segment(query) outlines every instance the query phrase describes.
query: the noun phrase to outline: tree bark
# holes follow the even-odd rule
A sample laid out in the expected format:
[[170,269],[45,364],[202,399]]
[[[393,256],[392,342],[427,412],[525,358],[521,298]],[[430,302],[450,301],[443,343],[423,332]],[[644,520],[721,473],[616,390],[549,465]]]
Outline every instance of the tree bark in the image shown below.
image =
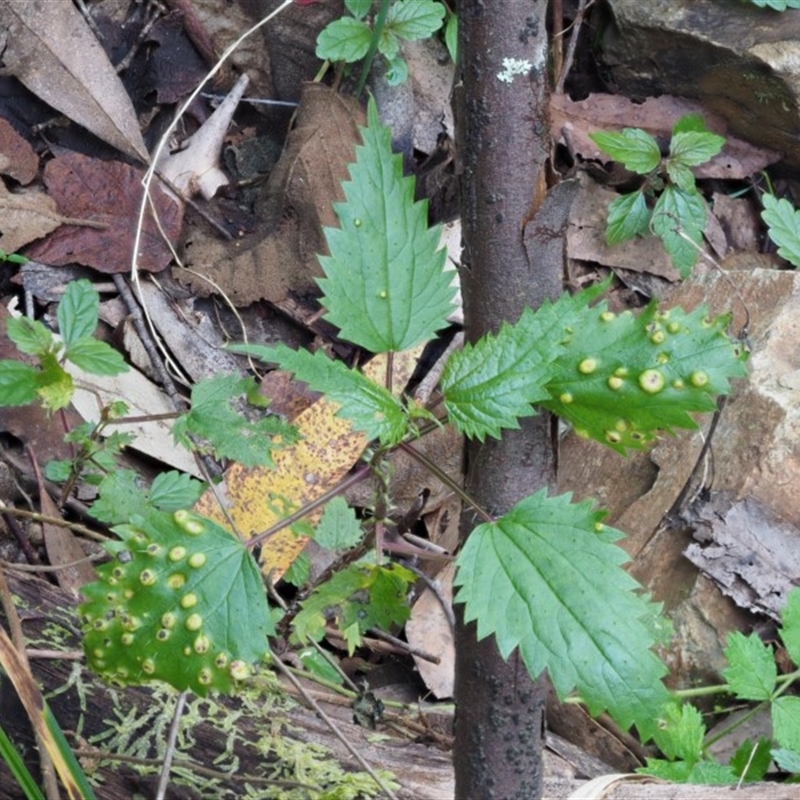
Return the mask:
[[[459,0],[459,71],[454,95],[464,248],[461,273],[467,339],[473,341],[518,318],[525,306],[535,307],[561,293],[563,270],[562,233],[571,193],[563,190],[547,200],[546,166],[548,154],[546,0]],[[504,662],[492,638],[477,642],[475,624],[465,625],[459,613],[456,634],[456,740],[454,755],[457,798],[537,798],[542,796],[542,756],[545,692],[542,680],[532,681],[517,653]],[[501,439],[468,444],[466,489],[491,515],[500,515],[541,487],[555,490],[556,460],[550,417],[542,413],[522,421],[520,430],[506,432]],[[500,79],[506,58],[530,63],[507,82]],[[480,520],[466,508],[461,521],[462,541]]]

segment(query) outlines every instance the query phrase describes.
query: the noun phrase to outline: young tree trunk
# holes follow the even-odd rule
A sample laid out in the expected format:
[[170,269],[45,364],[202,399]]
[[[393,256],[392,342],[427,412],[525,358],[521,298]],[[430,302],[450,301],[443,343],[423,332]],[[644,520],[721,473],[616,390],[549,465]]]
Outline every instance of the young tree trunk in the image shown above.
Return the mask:
[[[546,165],[549,149],[549,126],[547,120],[547,41],[545,0],[459,0],[459,70],[454,95],[464,249],[461,272],[467,337],[471,342],[507,321],[516,321],[525,306],[535,307],[561,293],[563,270],[563,230],[572,192],[561,187],[547,198]],[[491,638],[477,642],[475,624],[464,625],[461,613],[456,633],[456,740],[454,753],[457,799],[541,798],[545,692],[541,681],[532,681],[516,652],[505,663]],[[506,432],[501,439],[468,445],[466,489],[484,509],[498,516],[541,487],[555,490],[555,455],[550,417],[543,413],[522,421],[521,430]],[[504,71],[504,58],[530,63],[506,83],[497,76]],[[460,522],[463,540],[480,520],[467,508]]]

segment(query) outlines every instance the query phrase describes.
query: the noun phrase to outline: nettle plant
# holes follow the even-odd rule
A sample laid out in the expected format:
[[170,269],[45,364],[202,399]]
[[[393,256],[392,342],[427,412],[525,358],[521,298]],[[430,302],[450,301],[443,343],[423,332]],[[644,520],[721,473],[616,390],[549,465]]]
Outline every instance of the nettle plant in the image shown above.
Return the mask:
[[705,163],[719,153],[725,141],[724,137],[708,132],[700,115],[689,114],[680,118],[673,127],[667,156],[663,158],[658,142],[647,132],[637,128],[625,128],[620,132],[599,132],[589,135],[599,148],[633,172],[645,176],[640,189],[622,195],[611,203],[608,210],[606,241],[610,246],[652,231],[660,238],[674,265],[685,279],[697,261],[707,216],[707,207],[704,199],[697,189],[692,168]]
[[450,55],[454,60],[457,36],[457,16],[436,0],[345,0],[345,7],[350,16],[344,16],[328,24],[317,37],[316,56],[324,61],[351,63],[366,59],[365,66],[366,71],[377,53],[387,61],[385,77],[389,85],[399,85],[408,78],[408,67],[400,52],[401,40],[411,41],[428,38],[440,29],[446,14],[445,39]]
[[[697,427],[690,413],[714,411],[716,397],[729,391],[729,379],[746,374],[744,348],[725,334],[729,316],[709,318],[705,308],[659,310],[654,302],[640,313],[612,313],[599,298],[606,283],[531,310],[452,356],[441,379],[441,396],[448,420],[463,435],[481,440],[515,427],[538,406],[559,415],[579,433],[623,453],[652,443],[658,432]],[[500,518],[484,517],[457,557],[456,598],[482,638],[492,634],[505,658],[517,647],[532,677],[547,669],[560,698],[576,692],[594,715],[606,710],[625,728],[635,725],[645,739],[653,736],[668,693],[661,680],[667,670],[652,649],[668,630],[656,607],[622,567],[628,556],[615,543],[623,534],[603,523],[604,513],[588,502],[573,503],[570,495],[550,496],[543,490],[525,498]],[[269,657],[269,642],[280,613],[268,606],[263,579],[247,544],[216,523],[189,511],[145,503],[114,529],[120,540],[106,545],[112,560],[98,567],[98,579],[82,589],[87,601],[80,607],[87,663],[107,679],[122,685],[160,679],[180,690],[229,691]],[[343,188],[346,200],[335,207],[341,227],[325,230],[330,255],[319,258],[326,276],[320,280],[328,320],[340,328],[341,337],[373,354],[396,354],[436,337],[453,308],[454,289],[438,227],[428,228],[426,202],[414,202],[414,179],[403,177],[401,158],[391,153],[390,130],[381,125],[372,101],[357,155]],[[320,352],[253,345],[232,348],[283,368],[339,406],[339,414],[372,442],[365,456],[376,473],[392,448],[405,447],[439,420],[409,397],[397,396],[384,386]],[[321,640],[331,616],[352,649],[369,626],[389,627],[407,619],[406,594],[414,575],[399,565],[380,563],[380,555],[347,565],[304,599],[290,625],[296,641]],[[339,497],[327,507],[315,534],[332,548],[354,545],[361,536],[353,513]]]

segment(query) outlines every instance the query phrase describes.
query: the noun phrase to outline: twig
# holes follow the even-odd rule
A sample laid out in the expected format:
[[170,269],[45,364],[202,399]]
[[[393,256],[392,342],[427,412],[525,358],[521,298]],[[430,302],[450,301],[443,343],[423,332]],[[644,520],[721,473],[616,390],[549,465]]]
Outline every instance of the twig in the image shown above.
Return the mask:
[[169,781],[170,772],[176,749],[176,745],[181,719],[185,706],[188,693],[185,689],[178,697],[168,735],[166,750],[163,762],[156,793],[156,800],[164,800]]
[[371,776],[385,796],[393,800],[397,800],[397,796],[392,791],[338,728],[334,721],[330,718],[316,701],[300,683],[291,671],[273,651],[271,655],[272,661],[278,670],[283,675],[292,683],[299,695],[329,728],[364,770]]
[[563,67],[559,75],[555,90],[555,94],[563,94],[566,78],[572,66],[581,28],[586,11],[592,6],[595,0],[580,0],[573,25],[569,43],[564,61]]

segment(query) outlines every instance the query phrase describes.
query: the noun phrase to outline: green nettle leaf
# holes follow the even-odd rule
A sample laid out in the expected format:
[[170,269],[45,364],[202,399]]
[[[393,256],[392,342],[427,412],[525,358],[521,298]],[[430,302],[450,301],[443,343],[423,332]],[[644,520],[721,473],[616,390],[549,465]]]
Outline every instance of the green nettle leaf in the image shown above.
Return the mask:
[[98,580],[82,588],[86,601],[80,608],[84,634],[84,647],[89,665],[107,681],[122,685],[138,684],[153,680],[165,681],[180,691],[189,689],[205,697],[211,689],[229,693],[235,682],[251,674],[251,665],[265,658],[268,651],[267,636],[275,633],[258,567],[245,547],[227,531],[211,521],[185,511],[172,513],[152,512],[114,530],[122,540],[104,545],[114,559],[98,567]]
[[762,8],[769,8],[778,11],[784,11],[788,9],[800,9],[800,0],[749,0],[755,5]]
[[729,765],[737,777],[744,778],[745,781],[758,781],[763,779],[770,767],[772,760],[772,755],[771,751],[772,743],[770,739],[761,736],[756,742],[748,739],[741,744],[731,758]]
[[441,27],[446,11],[442,4],[433,0],[395,0],[388,13],[386,24],[386,28],[391,30],[395,35],[407,40],[415,40],[429,37]]
[[375,383],[356,370],[350,369],[340,361],[333,361],[321,350],[313,354],[305,350],[293,350],[282,344],[272,347],[257,345],[238,345],[228,348],[234,352],[249,354],[267,362],[277,363],[280,368],[294,373],[295,377],[341,406],[339,414],[351,421],[354,427],[364,432],[370,439],[377,438],[384,444],[392,446],[400,441],[408,430],[408,416],[400,401],[383,387]]
[[800,697],[783,695],[775,699],[771,705],[771,714],[773,729],[773,734],[780,747],[800,753]]
[[250,421],[230,407],[235,398],[245,398],[257,387],[253,378],[242,378],[237,375],[222,375],[204,380],[193,387],[191,394],[191,410],[177,420],[171,431],[176,441],[188,447],[201,447],[209,449],[220,458],[228,458],[247,466],[272,465],[271,451],[276,446],[275,437],[279,437],[282,446],[289,445],[298,440],[295,428],[274,415],[260,416],[254,421]]
[[721,136],[705,131],[691,130],[682,130],[673,134],[670,144],[669,158],[677,161],[688,167],[700,165],[710,160],[720,152],[725,143],[725,138]]
[[73,363],[81,369],[96,375],[115,375],[127,372],[129,368],[121,354],[105,342],[96,339],[92,337],[86,337],[73,342],[64,353],[64,357]]
[[794,266],[800,266],[800,211],[796,210],[790,202],[784,199],[777,199],[772,195],[764,194],[762,198],[764,209],[761,214],[762,218],[769,228],[768,232],[771,240],[778,246],[778,254]]
[[706,729],[701,712],[691,704],[678,705],[670,702],[666,707],[659,720],[654,737],[655,743],[668,759],[673,760],[679,759],[692,765],[698,762],[702,757],[704,740]]
[[781,613],[782,626],[780,630],[781,639],[794,664],[800,667],[800,588],[794,588],[788,593],[786,605]]
[[351,179],[342,185],[347,202],[334,205],[342,227],[324,229],[330,256],[319,256],[326,277],[318,282],[325,295],[321,302],[328,310],[327,319],[340,328],[342,337],[374,353],[404,350],[429,339],[446,324],[446,318],[453,308],[454,289],[451,285],[453,272],[445,269],[446,251],[439,248],[440,227],[428,228],[426,201],[414,202],[414,179],[402,176],[402,157],[391,152],[391,130],[380,124],[374,101],[370,100],[368,108],[368,127],[361,129],[364,145],[357,148],[357,161],[349,167]]
[[643,235],[648,232],[652,211],[648,208],[644,192],[636,191],[621,196],[613,201],[608,208],[608,217],[606,231],[606,244],[613,245],[631,239],[638,235]]
[[39,383],[39,371],[33,366],[13,360],[0,360],[0,407],[18,406],[31,404],[36,400]]
[[570,333],[554,363],[554,376],[547,386],[550,398],[541,404],[571,424],[579,435],[597,440],[624,454],[627,449],[640,449],[660,431],[672,432],[674,428],[697,428],[689,413],[715,410],[715,396],[729,393],[729,379],[746,375],[744,363],[747,354],[741,344],[730,339],[725,332],[730,317],[724,315],[707,321],[705,307],[700,307],[688,313],[680,308],[659,312],[654,302],[636,316],[629,311],[616,316],[602,303],[564,320],[570,327]]
[[[525,309],[515,325],[504,324],[497,335],[487,335],[474,344],[466,344],[462,350],[454,353],[448,362],[441,381],[444,402],[449,419],[462,434],[483,440],[488,435],[499,438],[501,429],[518,428],[517,418],[534,414],[533,404],[549,397],[545,385],[554,373],[550,362],[554,345],[563,331],[555,330],[555,336],[548,336],[552,331],[550,324],[553,316]],[[567,294],[555,305],[572,303]]]
[[667,186],[657,201],[652,215],[652,226],[654,233],[660,237],[674,265],[681,273],[681,277],[687,277],[692,267],[696,264],[699,257],[699,247],[706,221],[706,203],[699,193],[688,193],[676,187]]
[[97,325],[99,314],[99,295],[88,279],[81,279],[69,283],[58,306],[57,315],[59,330],[64,342],[67,347],[81,339],[92,336]]
[[372,32],[369,26],[359,19],[348,17],[343,17],[330,23],[318,35],[316,46],[316,56],[322,60],[354,62],[363,58],[369,49],[372,37]]
[[729,664],[721,673],[728,683],[731,692],[740,699],[762,701],[770,699],[775,688],[777,677],[777,670],[772,651],[755,633],[745,637],[741,632],[735,631],[729,635],[726,647],[724,651]]
[[352,548],[363,539],[364,533],[357,519],[354,511],[348,504],[345,498],[337,496],[326,505],[324,511],[313,535],[314,540],[322,547],[329,550],[344,550]]
[[52,332],[40,322],[23,316],[18,318],[12,317],[7,320],[6,327],[8,337],[21,352],[34,355],[38,355],[46,353],[54,347],[55,341]]
[[620,132],[595,132],[589,136],[599,148],[630,170],[643,175],[653,171],[659,166],[661,159],[661,154],[658,144],[655,139],[643,130],[635,128],[625,128]]
[[301,610],[294,619],[294,634],[301,643],[306,643],[310,640],[318,641],[324,636],[326,626],[332,619],[348,643],[348,650],[351,655],[360,643],[362,635],[371,627],[378,627],[388,632],[394,624],[402,625],[408,618],[410,613],[406,599],[408,588],[416,579],[413,573],[397,564],[385,566],[367,563],[356,563],[335,574],[330,580],[316,588],[310,597],[301,603]]
[[569,495],[550,497],[542,490],[525,499],[495,522],[482,524],[472,532],[458,558],[456,602],[465,603],[465,622],[476,620],[479,640],[494,633],[500,653],[506,658],[518,647],[530,675],[537,678],[546,668],[561,699],[575,688],[594,716],[607,709],[625,729],[634,723],[645,739],[654,735],[657,717],[669,696],[661,680],[667,669],[649,648],[654,644],[649,622],[657,609],[638,593],[639,585],[620,567],[629,557],[613,543],[622,534],[601,524],[603,514],[593,510],[590,502],[571,504]]

